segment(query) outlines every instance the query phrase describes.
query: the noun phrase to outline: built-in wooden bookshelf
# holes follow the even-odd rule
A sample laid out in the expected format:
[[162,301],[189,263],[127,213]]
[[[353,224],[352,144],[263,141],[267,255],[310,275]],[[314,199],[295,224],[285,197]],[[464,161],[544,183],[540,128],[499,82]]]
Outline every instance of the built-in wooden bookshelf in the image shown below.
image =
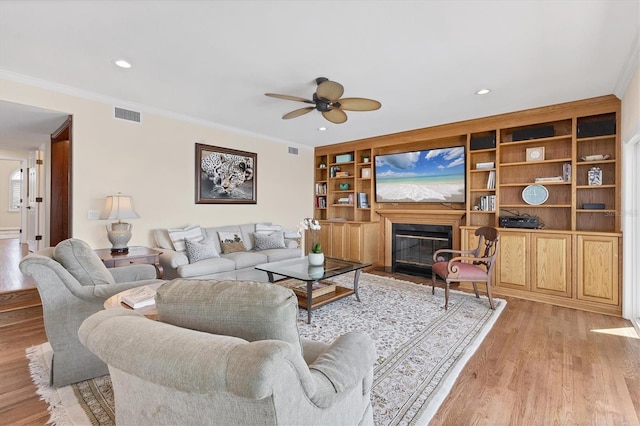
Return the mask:
[[[374,249],[368,248],[369,261],[384,267],[392,243],[385,240],[378,212],[410,210],[418,216],[422,210],[426,216],[439,211],[459,211],[469,232],[480,226],[494,226],[505,232],[503,257],[497,264],[505,271],[515,271],[523,265],[521,257],[518,266],[513,255],[523,250],[532,263],[518,273],[531,273],[534,280],[510,285],[514,277],[498,276],[496,282],[507,294],[551,302],[563,300],[564,305],[615,314],[620,313],[621,301],[619,248],[621,240],[621,221],[620,108],[620,101],[613,95],[409,131],[315,148],[315,217],[327,222],[332,244],[349,234],[351,243],[363,246],[364,225],[367,230],[367,244],[377,244]],[[374,180],[376,155],[453,146],[466,145],[466,202],[458,204],[428,204],[376,203]],[[535,216],[540,220],[538,229],[510,229],[500,228],[500,216]],[[531,205],[523,200],[523,189],[532,184],[544,185],[549,196],[541,205]],[[553,278],[544,274],[557,259],[566,259],[561,270],[564,282],[550,284]],[[349,176],[332,176],[331,166],[337,166]],[[599,182],[588,181],[591,170],[602,177]],[[358,193],[366,194],[366,207],[358,202]],[[596,275],[589,265],[597,265],[605,276]],[[462,241],[454,241],[454,246],[468,246],[463,232]],[[594,287],[584,280],[599,280],[605,284]],[[370,238],[377,228],[378,240]],[[485,144],[477,144],[477,139],[484,139]],[[542,182],[536,182],[536,178],[547,178]],[[343,245],[338,252],[347,252]]]

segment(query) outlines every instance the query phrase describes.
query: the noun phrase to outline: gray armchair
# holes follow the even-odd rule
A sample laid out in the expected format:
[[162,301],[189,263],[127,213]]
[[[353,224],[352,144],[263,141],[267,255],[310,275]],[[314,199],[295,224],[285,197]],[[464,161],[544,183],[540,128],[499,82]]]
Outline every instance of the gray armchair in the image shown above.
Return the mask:
[[154,265],[136,265],[107,269],[90,247],[85,242],[75,239],[70,239],[59,243],[55,248],[49,248],[27,255],[20,263],[20,269],[23,274],[33,277],[42,301],[45,330],[49,342],[54,350],[50,378],[50,385],[58,387],[100,376],[108,373],[108,367],[80,343],[77,334],[80,325],[89,315],[104,309],[103,305],[106,299],[113,295],[130,288],[162,281],[155,279],[156,271]]
[[80,341],[109,365],[116,405],[116,424],[123,425],[183,424],[188,425],[372,425],[373,421],[370,395],[376,351],[371,338],[363,333],[351,332],[339,337],[330,344],[300,339],[297,328],[297,299],[291,290],[274,284],[245,281],[213,281],[176,279],[161,286],[155,296],[159,321],[150,320],[131,310],[116,308],[97,313],[85,320],[79,331]]

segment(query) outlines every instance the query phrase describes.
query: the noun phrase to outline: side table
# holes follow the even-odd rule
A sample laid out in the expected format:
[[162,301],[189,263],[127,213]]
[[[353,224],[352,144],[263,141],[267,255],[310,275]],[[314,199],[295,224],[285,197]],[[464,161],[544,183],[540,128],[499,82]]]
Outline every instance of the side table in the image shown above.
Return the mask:
[[162,278],[163,274],[163,269],[160,264],[159,257],[161,252],[150,248],[138,246],[130,247],[127,253],[111,253],[111,249],[98,249],[94,250],[107,268],[111,268],[139,264],[150,264],[154,266],[156,270],[156,274],[158,279]]

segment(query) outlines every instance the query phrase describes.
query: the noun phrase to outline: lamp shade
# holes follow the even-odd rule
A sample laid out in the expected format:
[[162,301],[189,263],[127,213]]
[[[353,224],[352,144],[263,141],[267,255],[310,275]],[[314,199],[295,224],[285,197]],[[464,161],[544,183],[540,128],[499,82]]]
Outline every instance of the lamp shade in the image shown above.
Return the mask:
[[107,196],[104,208],[100,216],[100,219],[118,220],[123,219],[139,218],[139,216],[134,209],[133,204],[132,197],[119,194],[111,196]]

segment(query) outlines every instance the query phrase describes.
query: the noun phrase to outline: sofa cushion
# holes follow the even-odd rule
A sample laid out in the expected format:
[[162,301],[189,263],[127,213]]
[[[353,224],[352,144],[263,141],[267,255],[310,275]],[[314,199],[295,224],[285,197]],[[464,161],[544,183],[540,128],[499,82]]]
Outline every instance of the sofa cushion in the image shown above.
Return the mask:
[[225,272],[235,271],[236,267],[236,263],[232,259],[228,259],[220,257],[205,259],[195,263],[179,266],[177,269],[178,276],[185,278],[196,277],[218,273]]
[[258,253],[265,255],[267,258],[266,262],[273,262],[292,258],[301,257],[301,251],[299,248],[295,248],[291,249],[287,248],[288,249],[277,249],[263,250]]
[[268,257],[262,252],[235,252],[227,254],[223,254],[223,258],[230,260],[235,261],[236,269],[241,269],[254,266],[268,261]]
[[59,243],[54,249],[53,254],[53,258],[59,263],[82,285],[96,285],[115,284],[115,279],[108,271],[105,265],[87,243],[81,240],[75,239],[68,239]]
[[184,228],[169,228],[168,230],[169,236],[172,242],[175,251],[183,252],[186,250],[185,239],[198,242],[202,241],[204,238],[200,225],[192,225]]
[[204,259],[221,257],[215,248],[214,242],[209,239],[204,239],[200,242],[185,239],[186,251],[187,256],[190,263],[195,263]]
[[270,234],[274,232],[280,231],[282,230],[282,226],[262,223],[257,223],[255,226],[255,233],[264,234]]
[[262,233],[256,232],[254,235],[255,246],[256,250],[261,250],[282,248],[286,248],[284,239],[284,235],[282,231],[276,231],[278,232],[266,233]]
[[223,254],[227,254],[237,252],[241,252],[247,251],[243,242],[242,234],[237,232],[222,232],[218,232],[218,234]]
[[160,321],[178,326],[215,334],[238,337],[251,342],[261,340],[279,340],[287,342],[302,350],[297,327],[298,302],[294,293],[289,289],[268,283],[245,281],[189,280],[175,279],[158,288],[156,298],[156,305]]

